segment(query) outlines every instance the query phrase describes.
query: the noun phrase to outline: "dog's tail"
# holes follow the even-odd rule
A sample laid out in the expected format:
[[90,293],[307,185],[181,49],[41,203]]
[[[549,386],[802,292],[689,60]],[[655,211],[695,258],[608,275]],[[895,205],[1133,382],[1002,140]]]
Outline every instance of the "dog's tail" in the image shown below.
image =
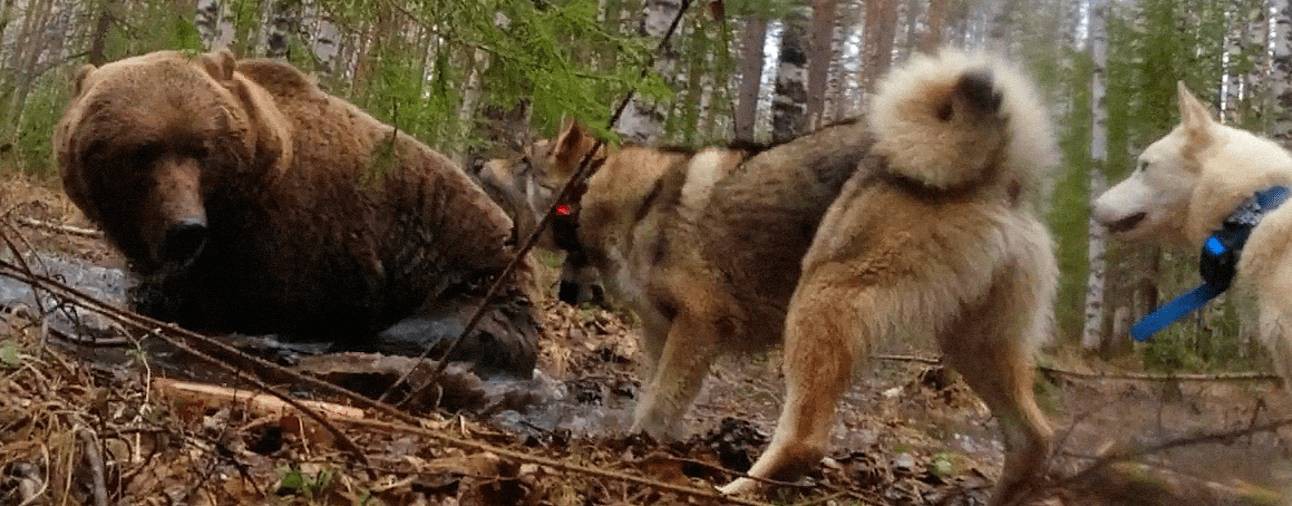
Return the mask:
[[944,49],[935,55],[922,55],[895,69],[882,80],[870,107],[869,123],[877,139],[875,150],[885,158],[892,173],[938,189],[954,189],[984,183],[999,182],[1014,186],[1036,198],[1040,194],[1045,172],[1057,164],[1057,150],[1047,111],[1037,91],[1025,74],[1002,59],[979,53],[972,54],[953,49]]

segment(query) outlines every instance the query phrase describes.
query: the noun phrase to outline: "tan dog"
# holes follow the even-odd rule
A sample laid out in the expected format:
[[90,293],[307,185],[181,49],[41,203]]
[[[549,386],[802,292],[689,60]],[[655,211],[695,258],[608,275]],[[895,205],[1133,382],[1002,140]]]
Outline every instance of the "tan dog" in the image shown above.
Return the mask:
[[[596,155],[601,167],[589,181],[577,219],[577,245],[600,273],[610,295],[631,307],[643,322],[643,346],[646,367],[643,393],[636,410],[633,427],[659,436],[675,435],[684,414],[699,390],[711,364],[722,352],[762,350],[779,342],[787,303],[798,279],[799,264],[823,215],[867,152],[866,125],[854,122],[828,127],[797,140],[761,152],[759,147],[710,148],[697,152],[632,146]],[[534,187],[558,189],[596,142],[577,125],[570,124],[552,144],[540,143],[526,159],[513,161],[513,172],[535,179]],[[533,207],[545,209],[552,204],[550,198]]]
[[[1216,122],[1210,111],[1180,83],[1178,93],[1182,124],[1143,151],[1136,172],[1095,200],[1094,217],[1107,227],[1115,238],[1185,248],[1192,255],[1235,209],[1257,192],[1275,185],[1292,186],[1292,156],[1275,142]],[[1287,302],[1292,289],[1292,206],[1286,203],[1269,214],[1252,230],[1237,266],[1236,285],[1253,290],[1258,304],[1261,338],[1286,382],[1292,375],[1292,303]]]
[[[1048,455],[1051,430],[1034,402],[1032,354],[1035,344],[1050,334],[1057,269],[1050,238],[1034,209],[1043,171],[1054,165],[1056,152],[1045,110],[1031,86],[1017,71],[994,59],[947,50],[934,57],[918,57],[887,76],[874,100],[869,123],[876,140],[866,170],[855,174],[829,209],[803,262],[803,275],[790,303],[785,328],[786,402],[771,444],[749,472],[753,477],[791,479],[815,465],[825,452],[837,402],[849,384],[854,368],[863,362],[872,346],[898,332],[936,336],[947,359],[999,418],[1006,445],[1005,467],[992,503],[1003,504],[1019,496],[1030,474],[1039,470]],[[757,483],[743,478],[723,488],[728,493],[748,491]]]

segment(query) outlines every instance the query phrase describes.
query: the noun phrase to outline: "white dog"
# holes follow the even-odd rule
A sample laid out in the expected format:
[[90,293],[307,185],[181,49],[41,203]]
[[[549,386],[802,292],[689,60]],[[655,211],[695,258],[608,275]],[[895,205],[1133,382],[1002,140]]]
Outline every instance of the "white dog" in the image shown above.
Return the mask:
[[[1200,250],[1204,243],[1257,194],[1280,186],[1292,188],[1292,155],[1271,140],[1215,122],[1209,109],[1193,96],[1181,82],[1178,93],[1181,125],[1145,149],[1133,174],[1098,198],[1092,213],[1117,238]],[[1292,204],[1278,207],[1266,206],[1240,253],[1236,267],[1236,283],[1254,291],[1259,306],[1261,339],[1274,359],[1285,382],[1292,377],[1292,241]]]

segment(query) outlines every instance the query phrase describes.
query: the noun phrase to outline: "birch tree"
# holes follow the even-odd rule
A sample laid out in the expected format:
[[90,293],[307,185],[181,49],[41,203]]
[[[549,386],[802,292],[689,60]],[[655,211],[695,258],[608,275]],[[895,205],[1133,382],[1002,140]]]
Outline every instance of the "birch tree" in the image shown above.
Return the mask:
[[833,48],[836,20],[837,0],[813,0],[813,7],[810,37],[810,55],[808,59],[807,93],[806,102],[807,129],[814,129],[820,126],[824,117],[827,83],[834,54]]
[[195,14],[194,25],[197,30],[204,49],[209,51],[214,49],[219,38],[220,18],[221,3],[217,0],[198,0]]
[[[625,109],[616,129],[626,142],[642,144],[649,144],[655,141],[662,135],[666,109],[663,105],[637,94]],[[681,10],[681,0],[645,0],[642,22],[639,27],[638,34],[652,41],[662,40],[673,20]],[[668,80],[668,71],[674,67],[678,54],[671,44],[662,54],[656,55],[654,68]]]
[[272,5],[272,11],[264,42],[264,55],[269,58],[286,59],[288,55],[290,36],[300,17],[300,0],[273,0]]
[[1274,119],[1270,127],[1270,133],[1273,138],[1285,146],[1292,145],[1292,102],[1292,0],[1273,0],[1273,55],[1268,83],[1268,92],[1273,102],[1268,112]]
[[[1091,101],[1092,121],[1090,146],[1089,193],[1091,200],[1101,195],[1106,187],[1104,168],[1107,158],[1107,118],[1106,101],[1107,33],[1107,0],[1089,0],[1088,13],[1089,18],[1090,50],[1093,67],[1091,82]],[[1088,221],[1088,275],[1085,302],[1085,319],[1082,334],[1082,349],[1089,351],[1098,350],[1103,343],[1103,314],[1104,306],[1106,233],[1103,227],[1097,223],[1092,213]]]
[[785,17],[781,36],[779,62],[775,84],[775,93],[772,106],[772,132],[773,142],[781,142],[789,140],[802,133],[806,126],[807,92],[806,86],[807,70],[807,58],[805,48],[807,13],[801,8],[791,10]]

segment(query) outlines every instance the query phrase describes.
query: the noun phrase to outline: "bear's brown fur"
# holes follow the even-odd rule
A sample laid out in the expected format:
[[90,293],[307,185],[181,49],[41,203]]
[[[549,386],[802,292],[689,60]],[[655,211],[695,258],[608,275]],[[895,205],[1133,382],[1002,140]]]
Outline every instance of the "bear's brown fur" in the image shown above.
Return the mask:
[[[162,51],[84,69],[77,76],[74,96],[54,134],[57,158],[66,192],[126,256],[142,288],[134,301],[139,310],[205,330],[320,337],[365,347],[374,341],[365,338],[405,318],[422,316],[386,332],[393,338],[418,341],[455,334],[485,281],[502,269],[512,253],[512,223],[506,214],[449,159],[348,103],[326,93],[293,66],[268,60],[237,60],[227,51],[199,55]],[[528,372],[535,362],[535,315],[523,294],[511,293],[457,357],[512,371]]]

